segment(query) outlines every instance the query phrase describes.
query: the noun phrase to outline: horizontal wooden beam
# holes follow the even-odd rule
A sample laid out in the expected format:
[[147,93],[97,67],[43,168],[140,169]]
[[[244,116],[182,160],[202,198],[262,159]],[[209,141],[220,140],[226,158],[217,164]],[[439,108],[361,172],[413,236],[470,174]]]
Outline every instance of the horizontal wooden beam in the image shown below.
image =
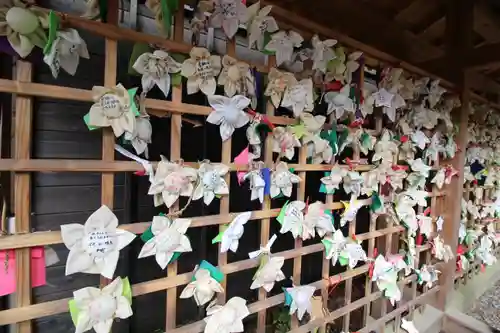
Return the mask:
[[[466,53],[465,59],[465,63],[466,67],[478,70],[481,69],[485,69],[493,65],[500,64],[500,43],[495,43],[493,44],[487,44],[471,50]],[[445,57],[440,57],[434,59],[427,62],[422,63],[422,67],[423,66],[436,69],[441,67],[446,66],[447,62]]]

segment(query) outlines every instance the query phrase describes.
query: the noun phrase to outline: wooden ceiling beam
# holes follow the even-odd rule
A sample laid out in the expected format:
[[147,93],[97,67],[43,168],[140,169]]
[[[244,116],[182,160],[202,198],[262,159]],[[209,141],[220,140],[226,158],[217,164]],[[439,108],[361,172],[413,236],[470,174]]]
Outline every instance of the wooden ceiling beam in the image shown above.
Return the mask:
[[[403,63],[407,65],[405,69],[413,68],[413,73],[428,73],[423,75],[431,76],[428,71],[437,76],[451,81],[452,71],[446,64],[435,67],[421,64],[424,60],[444,56],[444,51],[428,42],[419,38],[413,33],[406,30],[391,20],[387,20],[381,12],[373,6],[365,4],[361,7],[349,0],[324,1],[318,2],[312,7],[304,1],[296,1],[293,12],[280,6],[277,0],[262,0],[262,4],[274,4],[273,13],[279,20],[305,30],[314,31],[323,36],[336,39],[347,46],[357,49],[392,65],[399,66]],[[470,75],[475,89],[488,92],[500,92],[500,84],[482,74],[474,72]],[[409,64],[419,64],[420,69]]]
[[[477,48],[475,48],[467,52],[464,61],[467,68],[477,69],[475,70],[487,69],[492,66],[498,67],[497,66],[500,62],[500,43],[495,43],[493,44],[487,44]],[[444,57],[440,57],[426,62],[422,62],[421,65],[425,67],[438,68],[446,64],[449,61]]]

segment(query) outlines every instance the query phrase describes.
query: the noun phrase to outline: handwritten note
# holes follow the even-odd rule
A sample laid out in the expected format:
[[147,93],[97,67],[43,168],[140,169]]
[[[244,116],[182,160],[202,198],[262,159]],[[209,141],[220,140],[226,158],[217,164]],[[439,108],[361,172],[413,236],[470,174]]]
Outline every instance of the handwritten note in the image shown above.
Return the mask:
[[[14,250],[8,250],[6,251],[0,251],[0,260],[2,264],[0,266],[0,296],[3,296],[14,293],[16,290],[16,254]],[[38,287],[46,284],[45,254],[45,247],[36,247],[31,249],[31,283],[32,287]]]

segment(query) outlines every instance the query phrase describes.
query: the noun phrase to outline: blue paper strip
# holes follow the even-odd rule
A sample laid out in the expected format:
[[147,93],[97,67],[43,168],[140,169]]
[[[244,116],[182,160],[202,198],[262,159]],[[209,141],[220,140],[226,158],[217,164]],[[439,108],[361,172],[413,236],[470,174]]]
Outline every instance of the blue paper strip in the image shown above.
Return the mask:
[[270,195],[271,180],[270,175],[270,169],[268,168],[262,168],[261,171],[263,178],[265,182],[264,193],[264,195]]

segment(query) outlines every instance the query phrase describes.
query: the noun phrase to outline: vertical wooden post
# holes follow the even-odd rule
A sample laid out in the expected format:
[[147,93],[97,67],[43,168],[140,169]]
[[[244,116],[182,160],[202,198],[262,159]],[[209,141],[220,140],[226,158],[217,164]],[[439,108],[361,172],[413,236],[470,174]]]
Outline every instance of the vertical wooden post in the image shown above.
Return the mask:
[[[264,149],[265,156],[264,157],[264,161],[267,167],[271,167],[273,163],[273,138],[271,134],[266,137]],[[266,245],[270,237],[270,219],[266,218],[261,220],[260,229],[260,241],[262,245]],[[266,322],[267,308],[262,311],[258,312],[257,329],[257,333],[265,333],[266,329]],[[271,199],[269,196],[265,196],[263,205],[262,206],[262,210],[267,210],[271,209]],[[270,116],[274,115],[274,107],[270,101],[266,105],[266,115]],[[267,297],[267,292],[261,287],[258,294],[258,300],[261,301],[265,300]],[[271,69],[275,64],[275,56],[268,56],[268,68]]]
[[[458,176],[453,179],[450,185],[446,186],[446,189],[449,194],[445,200],[445,209],[448,213],[445,217],[445,221],[442,233],[444,242],[450,245],[455,255],[461,214],[461,199],[463,191],[463,182],[464,176],[463,171],[468,133],[468,125],[470,94],[470,90],[468,77],[468,73],[465,69],[464,63],[465,59],[464,55],[472,45],[472,36],[473,16],[474,2],[467,0],[448,0],[447,5],[446,28],[446,52],[450,66],[453,66],[453,71],[457,76],[454,80],[459,83],[461,102],[462,107],[458,110],[459,131],[456,137],[456,142],[461,149],[456,155],[452,162],[453,167],[460,171]],[[454,283],[455,261],[451,260],[443,266],[440,282],[441,288],[439,292],[437,305],[441,310],[445,309],[447,298],[451,293]]]
[[[29,159],[31,154],[32,131],[33,115],[33,99],[30,97],[16,96],[15,101],[15,159]],[[26,233],[30,232],[31,201],[31,175],[28,173],[16,173],[14,177],[14,194],[16,233]],[[17,285],[16,298],[16,306],[19,307],[29,306],[32,301],[31,288],[31,271],[30,248],[16,250],[16,281]],[[32,64],[22,61],[17,61],[16,70],[16,80],[22,82],[32,82]],[[17,333],[32,333],[32,327],[31,321],[20,322],[16,325]]]
[[[117,40],[105,39],[105,62],[104,85],[106,87],[113,87],[116,85],[117,69]],[[112,211],[114,204],[114,172],[104,172],[101,177],[101,204],[108,206]],[[103,128],[102,149],[102,161],[114,161],[114,153],[115,137],[111,128]],[[118,0],[110,0],[108,3],[107,21],[112,24],[118,24]],[[101,286],[105,285],[111,281],[101,276]]]
[[[170,160],[175,161],[181,159],[181,137],[182,115],[178,114],[172,114],[171,119],[171,125]],[[166,332],[170,329],[175,329],[176,325],[176,312],[177,292],[177,288],[175,287],[167,290],[166,319]],[[179,0],[179,9],[175,16],[174,23],[173,39],[179,42],[183,42],[184,24],[184,0]],[[172,102],[182,104],[182,87],[172,87]],[[177,275],[178,262],[176,261],[167,266],[167,274],[169,278]],[[179,202],[177,201],[170,209],[176,212],[179,208]]]

